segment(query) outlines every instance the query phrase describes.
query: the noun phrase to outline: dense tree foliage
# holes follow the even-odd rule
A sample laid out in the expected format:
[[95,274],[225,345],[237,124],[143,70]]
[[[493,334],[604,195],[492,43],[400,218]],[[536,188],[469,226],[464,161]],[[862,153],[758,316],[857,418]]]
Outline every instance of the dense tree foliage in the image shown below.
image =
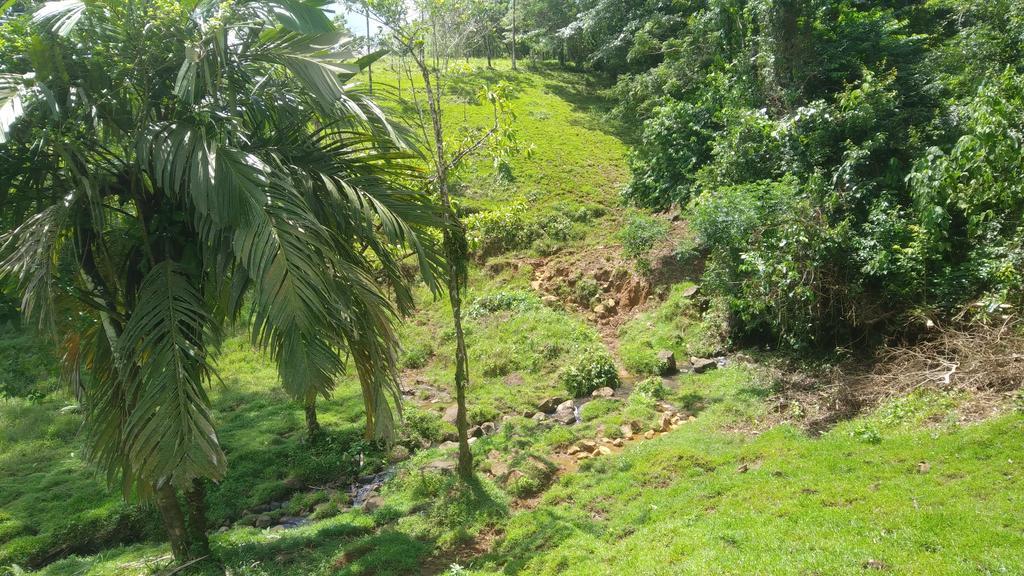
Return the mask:
[[[3,221],[16,225],[0,238],[0,274],[14,281],[23,295],[21,312],[61,336],[65,375],[83,400],[93,459],[129,493],[155,497],[170,533],[175,558],[206,555],[202,481],[222,478],[227,469],[204,387],[215,377],[214,358],[227,321],[244,318],[254,344],[275,359],[284,386],[297,399],[330,392],[341,372],[354,367],[363,385],[369,436],[380,436],[390,431],[398,401],[394,318],[412,305],[408,276],[399,264],[405,251],[417,259],[422,276],[434,287],[442,258],[431,237],[443,218],[419,187],[422,183],[412,155],[374,103],[346,84],[363,65],[317,2],[93,1],[69,0],[44,4],[20,26],[28,41],[6,35],[0,48],[11,53],[0,74],[0,191]],[[197,548],[187,549],[177,491],[185,489],[190,510],[188,529]]]
[[641,2],[595,0],[574,4],[566,23],[547,21],[558,13],[539,0],[524,8],[530,30],[557,30],[546,37],[570,40],[579,63],[612,76],[616,119],[640,128],[631,161],[634,179],[624,192],[625,200],[649,208],[688,207],[708,258],[707,288],[734,319],[735,335],[777,339],[797,347],[846,345],[900,327],[915,313],[939,317],[969,306],[986,314],[1019,303],[1024,269],[1024,190],[1021,186],[1024,73],[1024,7],[1016,1],[970,2],[963,0],[652,0]]

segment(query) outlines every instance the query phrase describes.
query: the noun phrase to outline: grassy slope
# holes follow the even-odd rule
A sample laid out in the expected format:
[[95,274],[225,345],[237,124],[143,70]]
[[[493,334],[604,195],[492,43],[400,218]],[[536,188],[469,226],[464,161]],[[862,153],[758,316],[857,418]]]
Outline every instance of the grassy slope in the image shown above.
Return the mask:
[[[417,453],[384,491],[385,504],[373,514],[349,512],[282,533],[238,527],[212,537],[216,553],[235,574],[416,574],[423,559],[439,549],[478,574],[853,574],[875,566],[900,574],[1022,573],[1021,549],[1024,521],[1018,495],[1024,482],[1015,465],[1024,458],[1024,421],[1018,414],[963,429],[943,424],[921,428],[924,421],[940,423],[956,399],[917,397],[839,427],[820,438],[809,438],[787,425],[757,436],[746,433],[761,417],[770,385],[742,366],[677,378],[670,399],[697,413],[697,419],[664,437],[631,446],[621,455],[592,460],[548,489],[533,510],[518,510],[513,497],[531,486],[500,487],[486,479],[471,489],[457,487],[441,475],[422,474],[419,468],[443,455],[437,448]],[[602,205],[609,211],[566,244],[603,245],[621,223],[616,194],[626,177],[623,145],[597,118],[602,106],[581,76],[552,71],[517,74],[477,70],[460,82],[467,86],[504,79],[516,82],[520,140],[536,145],[533,154],[512,159],[515,181],[495,185],[489,160],[479,158],[464,175],[466,203],[472,210],[494,208],[513,198],[526,199],[532,212],[553,212],[582,203]],[[355,385],[345,382],[335,400],[321,406],[322,422],[337,433],[338,446],[325,456],[311,453],[301,442],[301,412],[275,388],[273,370],[238,340],[228,343],[220,366],[229,386],[215,394],[218,419],[231,460],[230,478],[210,496],[215,524],[257,503],[284,496],[283,480],[296,469],[309,476],[345,475],[360,416]],[[554,374],[580,347],[597,342],[596,332],[576,316],[545,308],[534,298],[518,311],[481,314],[467,321],[472,357],[471,415],[476,422],[523,410],[556,390]],[[0,510],[46,531],[61,522],[60,497],[43,506],[31,502],[43,480],[70,482],[82,512],[120,505],[79,461],[76,416],[54,416],[58,401],[0,403],[0,419],[14,423],[0,442],[0,479],[21,504],[0,503]],[[650,421],[656,416],[650,402],[640,399],[588,405],[582,425],[544,430],[526,418],[512,418],[473,448],[480,464],[492,449],[520,462],[534,455],[542,458],[580,438],[634,419]],[[422,312],[401,330],[409,376],[443,389],[451,379],[451,347],[447,306],[421,292]],[[698,339],[676,290],[665,305],[629,323],[621,332],[622,342],[645,352],[668,346],[684,357]],[[145,574],[166,563],[167,546],[144,544],[51,564],[45,574]],[[469,302],[486,295],[529,290],[530,270],[521,251],[501,258],[522,264],[494,275],[473,269]],[[492,553],[467,561],[453,550],[487,530],[501,535]],[[449,107],[450,121],[485,125],[488,111],[480,106]],[[441,404],[416,410],[435,424]],[[38,444],[16,447],[11,440],[29,438]],[[44,471],[45,478],[30,478],[29,470]],[[927,473],[917,471],[921,460],[930,463]]]

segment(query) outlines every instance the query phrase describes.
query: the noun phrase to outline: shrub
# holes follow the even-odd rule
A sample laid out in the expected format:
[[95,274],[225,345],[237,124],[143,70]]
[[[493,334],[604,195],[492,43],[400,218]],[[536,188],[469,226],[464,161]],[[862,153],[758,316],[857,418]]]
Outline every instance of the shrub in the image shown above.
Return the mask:
[[411,369],[416,369],[424,367],[428,363],[434,352],[432,344],[428,341],[413,341],[404,348],[402,352],[401,364],[404,368]]
[[661,400],[665,398],[667,394],[667,390],[664,386],[661,377],[650,377],[639,382],[635,385],[631,395],[638,395],[657,400]]
[[651,269],[651,263],[649,257],[651,251],[657,243],[666,237],[670,228],[668,223],[663,220],[651,216],[640,215],[630,218],[626,226],[619,232],[618,237],[622,243],[624,256],[634,262],[638,272],[646,275]]
[[614,362],[608,354],[601,350],[593,349],[583,352],[577,360],[563,368],[559,375],[559,383],[575,398],[587,396],[599,388],[606,387],[617,388],[620,382]]
[[515,201],[496,209],[473,214],[465,218],[467,233],[467,240],[471,249],[487,256],[528,246],[537,235],[536,227],[530,224],[527,217],[528,209],[526,202]]

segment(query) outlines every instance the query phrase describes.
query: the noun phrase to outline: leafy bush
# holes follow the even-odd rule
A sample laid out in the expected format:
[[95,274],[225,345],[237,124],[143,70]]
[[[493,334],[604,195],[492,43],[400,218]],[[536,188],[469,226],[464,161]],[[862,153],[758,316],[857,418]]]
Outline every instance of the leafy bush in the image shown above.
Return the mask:
[[711,110],[688,102],[672,101],[656,109],[652,118],[644,122],[639,143],[629,157],[630,167],[633,173],[633,180],[623,192],[624,200],[639,206],[660,209],[664,209],[674,204],[685,204],[691,195],[697,171],[710,160],[710,143],[713,139]]
[[661,377],[652,377],[639,381],[634,387],[630,395],[636,395],[645,396],[657,400],[661,400],[665,398],[667,394],[667,390],[664,386]]
[[465,218],[467,233],[467,240],[471,249],[486,256],[526,247],[536,236],[536,228],[528,223],[528,205],[522,201],[514,201],[497,209],[476,213]]
[[667,236],[670,227],[668,223],[661,219],[644,215],[638,215],[630,218],[626,226],[619,232],[618,237],[623,246],[623,255],[635,263],[637,270],[642,274],[647,274],[651,271],[650,253],[656,244]]
[[559,374],[559,383],[575,398],[587,396],[599,388],[606,387],[617,388],[620,383],[617,370],[611,357],[605,351],[594,349],[584,351],[573,363],[564,367]]
[[434,352],[432,344],[429,341],[417,340],[408,344],[403,348],[401,358],[401,364],[404,368],[411,369],[416,369],[424,367],[428,363]]

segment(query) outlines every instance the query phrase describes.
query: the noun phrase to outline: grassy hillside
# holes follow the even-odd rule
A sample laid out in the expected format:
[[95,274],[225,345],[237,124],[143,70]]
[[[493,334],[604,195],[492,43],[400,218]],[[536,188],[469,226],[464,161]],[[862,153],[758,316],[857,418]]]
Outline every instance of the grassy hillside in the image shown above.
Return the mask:
[[[1024,572],[1023,476],[1017,471],[1024,456],[1024,418],[1017,412],[974,424],[957,419],[964,396],[921,393],[893,401],[817,436],[807,435],[799,414],[791,411],[782,425],[772,403],[778,382],[743,356],[723,357],[715,370],[636,382],[657,369],[657,352],[670,349],[681,366],[690,356],[717,353],[688,272],[670,266],[687,259],[685,225],[676,221],[650,251],[659,272],[645,281],[622,251],[619,232],[631,220],[617,199],[627,177],[626,147],[602,116],[606,106],[589,76],[548,69],[511,73],[503,62],[495,72],[473,61],[450,84],[448,118],[452,125],[485,126],[490,112],[467,97],[481,85],[505,80],[514,86],[519,140],[533,149],[511,158],[511,177],[498,178],[490,157],[476,157],[462,176],[461,204],[478,244],[465,306],[471,373],[468,403],[471,424],[496,428],[473,442],[480,481],[462,486],[449,473],[454,451],[444,413],[452,404],[453,337],[447,304],[419,290],[420,311],[401,328],[406,421],[398,447],[387,451],[363,442],[358,385],[349,377],[318,410],[329,435],[314,443],[304,437],[301,409],[280,391],[273,368],[240,338],[228,340],[217,365],[224,382],[212,392],[217,424],[230,462],[228,477],[209,493],[213,551],[223,566],[208,563],[191,568],[195,573],[254,575],[559,574],[852,574],[875,570],[893,574],[1011,574]],[[124,504],[83,461],[79,419],[60,392],[39,399],[0,400],[0,575],[7,563],[49,564],[38,571],[49,576],[153,574],[171,563],[152,510]],[[624,381],[614,397],[593,399],[578,409],[579,421],[566,425],[533,416],[542,400],[567,395],[558,375],[593,351],[610,351]],[[367,506],[349,507],[349,490],[361,477],[382,471],[387,479]],[[393,63],[376,66],[374,80],[399,84]],[[594,458],[570,454],[589,442],[601,446]],[[633,306],[631,290],[647,299]]]

